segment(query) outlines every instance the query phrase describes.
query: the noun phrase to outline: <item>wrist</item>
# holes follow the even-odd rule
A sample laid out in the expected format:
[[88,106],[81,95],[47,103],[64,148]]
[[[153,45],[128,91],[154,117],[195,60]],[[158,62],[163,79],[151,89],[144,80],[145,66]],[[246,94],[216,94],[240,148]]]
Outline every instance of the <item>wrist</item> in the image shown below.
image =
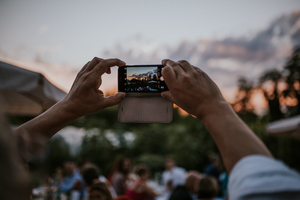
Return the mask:
[[67,121],[72,121],[82,116],[78,110],[79,110],[78,105],[71,101],[65,98],[66,99],[64,99],[58,103],[61,113]]
[[211,102],[211,104],[206,106],[202,106],[197,109],[197,113],[196,117],[200,120],[205,124],[207,124],[211,121],[215,121],[218,119],[216,118],[222,117],[227,113],[232,112],[232,108],[228,102],[224,99],[213,102]]

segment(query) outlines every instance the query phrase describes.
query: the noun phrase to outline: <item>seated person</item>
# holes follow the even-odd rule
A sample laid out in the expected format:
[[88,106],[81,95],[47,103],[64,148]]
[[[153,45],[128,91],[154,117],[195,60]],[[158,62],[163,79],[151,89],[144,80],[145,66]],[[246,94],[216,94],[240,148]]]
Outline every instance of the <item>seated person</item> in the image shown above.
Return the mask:
[[197,191],[198,185],[197,185],[201,177],[201,174],[195,171],[191,171],[187,174],[184,185],[178,185],[171,194],[169,200],[183,200],[181,199],[188,200],[192,200],[197,199]]
[[83,179],[79,172],[77,171],[75,162],[69,161],[64,163],[64,170],[66,175],[63,179],[61,184],[59,185],[58,189],[59,191],[68,195],[72,195],[72,192],[76,192],[80,194],[81,198],[82,197],[86,194],[84,194],[85,188],[85,183],[84,185]]
[[82,175],[86,184],[87,188],[87,190],[95,183],[102,182],[106,184],[111,194],[112,198],[116,198],[117,196],[117,195],[114,189],[111,185],[109,181],[103,176],[100,175],[99,169],[95,164],[91,163],[86,163],[82,168]]
[[91,185],[90,186],[88,190],[88,200],[111,200],[113,199],[109,190],[106,184],[102,182],[99,181]]
[[157,195],[156,193],[147,183],[150,173],[149,169],[146,165],[142,164],[136,167],[135,173],[137,176],[136,178],[133,182],[129,187],[126,192],[126,196],[127,196],[132,200],[149,200],[154,199]]
[[198,200],[212,200],[216,197],[217,197],[219,190],[218,182],[215,177],[211,176],[206,176],[201,179],[200,180],[198,184]]
[[162,180],[164,187],[165,192],[168,193],[172,192],[178,185],[183,185],[186,177],[186,170],[180,167],[176,166],[176,161],[171,157],[167,157],[165,160],[165,168],[166,168],[162,175]]

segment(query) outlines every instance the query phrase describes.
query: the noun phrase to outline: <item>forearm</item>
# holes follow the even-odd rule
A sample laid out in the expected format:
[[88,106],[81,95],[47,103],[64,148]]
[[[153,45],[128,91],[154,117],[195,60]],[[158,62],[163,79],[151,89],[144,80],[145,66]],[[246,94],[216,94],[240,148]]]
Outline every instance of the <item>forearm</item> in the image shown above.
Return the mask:
[[202,120],[206,126],[213,138],[219,149],[223,159],[223,161],[228,172],[230,172],[235,164],[242,158],[248,155],[257,154],[273,157],[269,151],[263,143],[237,115],[231,107],[226,101],[221,101],[215,107],[214,113],[211,113],[203,118]]
[[19,137],[22,137],[25,143],[26,150],[31,154],[34,154],[42,149],[50,138],[56,133],[69,123],[79,117],[67,111],[66,106],[67,105],[64,100],[59,102],[50,108],[42,114],[35,118],[22,125],[15,130],[15,134]]

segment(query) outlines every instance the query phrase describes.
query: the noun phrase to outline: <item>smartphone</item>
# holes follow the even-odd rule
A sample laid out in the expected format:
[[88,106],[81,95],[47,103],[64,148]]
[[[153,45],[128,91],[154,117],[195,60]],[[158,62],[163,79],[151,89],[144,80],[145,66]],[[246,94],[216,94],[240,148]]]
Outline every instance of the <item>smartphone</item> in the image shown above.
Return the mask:
[[162,68],[165,66],[161,65],[126,65],[126,66],[118,68],[118,89],[120,92],[133,93],[159,93],[164,91],[168,91],[167,85],[166,84],[161,74]]

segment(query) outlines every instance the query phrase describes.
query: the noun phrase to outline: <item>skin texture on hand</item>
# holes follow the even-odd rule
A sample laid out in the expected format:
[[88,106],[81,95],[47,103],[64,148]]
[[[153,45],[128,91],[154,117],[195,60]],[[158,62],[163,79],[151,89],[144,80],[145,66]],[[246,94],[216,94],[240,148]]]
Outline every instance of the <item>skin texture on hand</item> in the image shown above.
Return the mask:
[[162,96],[168,99],[176,104],[187,112],[195,116],[200,119],[202,119],[202,117],[214,112],[215,104],[223,103],[226,102],[221,94],[220,90],[213,81],[209,78],[207,74],[200,69],[191,65],[186,61],[181,61],[175,62],[171,60],[163,60],[162,63],[165,67],[163,69],[162,74],[167,84],[170,91],[164,92],[163,91]]
[[66,111],[72,113],[78,117],[94,113],[99,111],[107,107],[115,105],[119,103],[125,95],[125,93],[118,93],[114,96],[104,97],[103,92],[99,88],[102,82],[101,76],[105,73],[111,74],[110,67],[114,66],[118,66],[120,67],[125,65],[125,62],[118,59],[108,59],[106,60],[95,57],[95,58],[86,64],[81,70],[78,74],[73,84],[69,93],[65,99],[66,103]]
[[222,156],[227,171],[230,172],[236,163],[245,156],[257,154],[272,157],[272,155],[263,143],[236,114],[229,104],[226,102],[216,84],[201,70],[191,65],[186,61],[181,61],[175,62],[171,60],[163,60],[162,63],[165,67],[163,69],[162,74],[167,85],[170,91],[164,92],[161,95],[167,99],[175,103],[184,110],[202,120],[206,127],[209,131],[218,147]]
[[122,100],[126,93],[117,93],[116,95],[105,97],[103,93],[99,88],[102,82],[101,76],[105,73],[110,73],[110,68],[114,66],[124,66],[126,63],[118,59],[103,59],[95,57],[83,67],[78,74],[68,95],[61,101],[57,103],[42,114],[17,128],[15,131],[15,135],[22,134],[26,140],[27,149],[30,154],[34,154],[43,148],[46,143],[55,133],[74,120],[82,116],[98,112],[104,108],[118,104]]

